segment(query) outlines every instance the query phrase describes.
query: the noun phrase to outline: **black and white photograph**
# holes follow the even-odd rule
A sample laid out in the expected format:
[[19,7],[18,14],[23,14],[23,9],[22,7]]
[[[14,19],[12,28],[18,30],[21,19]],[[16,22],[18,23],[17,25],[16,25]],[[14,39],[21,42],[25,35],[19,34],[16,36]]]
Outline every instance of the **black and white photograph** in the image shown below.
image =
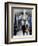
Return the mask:
[[[15,8],[12,9],[13,11],[14,16],[13,14],[14,17],[13,22],[14,20],[14,33],[13,34],[16,36],[20,36],[25,35],[23,36],[28,35],[26,36],[31,35],[32,35],[32,9],[27,9],[29,8],[25,9],[18,9],[20,8],[16,9],[17,8],[13,9]],[[13,30],[11,31],[13,32]]]
[[5,21],[6,19],[5,24],[5,43],[7,44],[20,43],[35,42],[37,42],[37,4],[24,3],[17,2],[19,3],[15,2],[17,3],[13,2],[8,2],[6,3],[5,4]]

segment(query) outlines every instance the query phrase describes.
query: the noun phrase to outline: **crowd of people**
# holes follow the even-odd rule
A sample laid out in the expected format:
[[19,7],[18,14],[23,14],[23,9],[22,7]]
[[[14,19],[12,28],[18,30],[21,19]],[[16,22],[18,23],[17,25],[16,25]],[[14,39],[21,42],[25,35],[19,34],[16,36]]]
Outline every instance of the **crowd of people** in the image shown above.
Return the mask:
[[31,13],[27,12],[26,11],[24,15],[24,12],[20,12],[17,16],[17,14],[15,14],[14,25],[14,35],[21,35],[19,36],[24,35],[32,35],[32,17]]

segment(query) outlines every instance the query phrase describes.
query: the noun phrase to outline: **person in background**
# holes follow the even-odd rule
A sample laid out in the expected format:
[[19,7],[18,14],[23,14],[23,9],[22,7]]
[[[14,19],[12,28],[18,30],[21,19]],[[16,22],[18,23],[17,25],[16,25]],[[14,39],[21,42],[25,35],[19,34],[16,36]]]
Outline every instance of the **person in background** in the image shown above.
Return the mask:
[[27,21],[28,19],[29,27],[29,31],[31,36],[32,34],[32,14],[31,10],[29,11],[26,12],[26,13],[28,16]]
[[29,25],[30,23],[29,27],[30,31],[30,35],[32,35],[32,15],[29,15],[28,19]]
[[23,12],[20,12],[18,18],[18,30],[16,35],[21,36],[23,35],[22,26],[22,22],[21,24]]

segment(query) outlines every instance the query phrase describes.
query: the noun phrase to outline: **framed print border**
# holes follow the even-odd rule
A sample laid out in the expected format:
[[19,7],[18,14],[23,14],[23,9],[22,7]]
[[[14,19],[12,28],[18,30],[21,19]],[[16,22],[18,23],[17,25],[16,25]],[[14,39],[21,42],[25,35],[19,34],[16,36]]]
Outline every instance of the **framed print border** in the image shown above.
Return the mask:
[[[15,2],[5,2],[5,44],[10,44],[21,43],[28,43],[33,42],[37,42],[37,4],[27,3]],[[22,41],[14,42],[9,42],[9,27],[8,29],[9,25],[8,27],[9,21],[8,22],[9,18],[9,5],[7,4],[16,4],[27,5],[34,5],[36,10],[35,11],[36,15],[35,13],[36,20],[35,21],[36,25],[35,23],[36,28],[36,32],[34,33],[36,33],[35,38],[35,40],[26,41]]]

